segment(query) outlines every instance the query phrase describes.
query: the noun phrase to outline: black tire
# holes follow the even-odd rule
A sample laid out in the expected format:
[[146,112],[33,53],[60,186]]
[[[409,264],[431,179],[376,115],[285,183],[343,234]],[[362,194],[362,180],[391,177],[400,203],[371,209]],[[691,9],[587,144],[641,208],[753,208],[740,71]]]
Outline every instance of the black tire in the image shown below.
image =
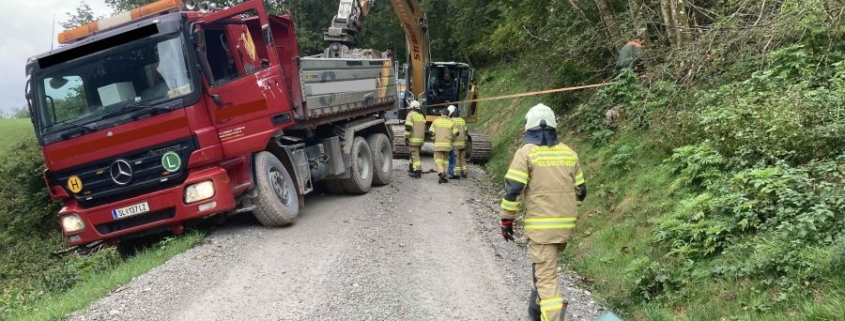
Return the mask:
[[278,159],[272,154],[263,150],[257,154],[255,158],[255,170],[258,195],[256,202],[256,207],[253,211],[255,217],[263,226],[274,227],[288,225],[292,223],[298,215],[299,209],[299,200],[296,188],[288,171]]
[[393,170],[392,169],[392,146],[387,135],[380,133],[369,135],[367,142],[372,152],[373,158],[373,185],[380,186],[388,185],[390,183]]
[[327,180],[322,182],[327,192],[331,194],[345,194],[345,190],[344,190],[342,185],[339,180]]
[[353,139],[350,158],[351,160],[350,177],[340,181],[345,191],[351,194],[364,194],[368,192],[373,182],[373,156],[371,151],[367,142],[363,137],[358,136]]

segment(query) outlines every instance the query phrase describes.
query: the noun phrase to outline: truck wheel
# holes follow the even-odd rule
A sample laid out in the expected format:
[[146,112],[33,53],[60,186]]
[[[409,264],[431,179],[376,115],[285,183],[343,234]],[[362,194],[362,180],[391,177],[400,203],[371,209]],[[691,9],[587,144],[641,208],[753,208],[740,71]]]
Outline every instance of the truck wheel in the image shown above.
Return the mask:
[[299,208],[299,200],[296,188],[288,171],[278,159],[272,154],[263,150],[257,154],[255,158],[255,169],[258,194],[256,203],[256,207],[253,212],[256,218],[262,225],[271,227],[282,226],[290,224],[294,221],[298,214]]
[[331,194],[345,194],[345,192],[339,180],[325,180],[327,181],[323,181],[324,186],[327,192]]
[[353,141],[351,151],[351,160],[350,177],[341,180],[341,184],[346,192],[352,194],[364,194],[368,192],[373,182],[373,156],[367,141],[362,137],[356,136]]
[[367,141],[369,146],[372,151],[374,167],[373,184],[379,186],[386,185],[390,183],[392,172],[392,147],[387,135],[380,133],[369,135]]

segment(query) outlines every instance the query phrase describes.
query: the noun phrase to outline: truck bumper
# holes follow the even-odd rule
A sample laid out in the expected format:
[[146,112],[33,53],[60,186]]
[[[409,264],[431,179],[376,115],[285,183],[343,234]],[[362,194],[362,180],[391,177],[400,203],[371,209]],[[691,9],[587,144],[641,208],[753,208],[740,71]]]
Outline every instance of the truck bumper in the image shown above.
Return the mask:
[[[188,177],[182,185],[113,203],[92,208],[84,209],[78,206],[74,200],[68,201],[58,214],[61,223],[63,216],[77,214],[84,224],[84,228],[80,231],[69,233],[63,229],[66,240],[71,246],[89,243],[100,240],[110,240],[153,229],[168,228],[180,230],[184,221],[234,209],[236,203],[230,187],[230,179],[226,171],[221,168],[211,168],[190,173]],[[191,185],[210,180],[214,183],[214,195],[210,198],[188,204],[184,202],[186,188]],[[143,213],[115,218],[114,210],[126,208],[147,203],[148,210]]]

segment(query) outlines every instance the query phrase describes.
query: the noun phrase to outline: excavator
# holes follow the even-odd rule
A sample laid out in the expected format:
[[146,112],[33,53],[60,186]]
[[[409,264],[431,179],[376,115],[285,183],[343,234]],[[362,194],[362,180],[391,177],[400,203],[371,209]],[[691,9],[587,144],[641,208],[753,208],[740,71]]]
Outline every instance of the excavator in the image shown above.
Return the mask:
[[[404,120],[410,101],[417,100],[422,104],[421,112],[425,115],[427,128],[440,114],[440,110],[452,104],[459,108],[460,113],[467,123],[475,123],[478,119],[478,109],[477,102],[471,102],[478,97],[478,87],[473,84],[473,68],[468,64],[460,62],[432,62],[429,46],[428,22],[418,0],[390,0],[392,6],[401,26],[405,32],[407,52],[406,63],[394,71],[397,75],[400,101],[397,109],[387,114],[394,137],[393,158],[408,158],[410,151],[404,140]],[[324,36],[327,48],[323,55],[330,57],[348,55],[358,43],[358,37],[363,25],[363,20],[372,8],[375,0],[340,0],[339,8]],[[466,151],[467,161],[479,164],[488,162],[492,153],[491,137],[476,131],[468,131]],[[426,141],[432,141],[427,131]],[[404,74],[404,78],[399,78],[400,71]]]

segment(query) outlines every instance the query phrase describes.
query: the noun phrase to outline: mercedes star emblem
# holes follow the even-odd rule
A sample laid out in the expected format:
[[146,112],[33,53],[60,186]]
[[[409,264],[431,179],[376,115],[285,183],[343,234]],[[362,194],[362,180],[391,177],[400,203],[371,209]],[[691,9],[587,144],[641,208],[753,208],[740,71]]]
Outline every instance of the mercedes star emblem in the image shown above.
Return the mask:
[[113,181],[120,186],[124,186],[130,183],[132,179],[133,175],[133,170],[130,164],[126,160],[119,159],[112,163],[110,170],[110,174]]

